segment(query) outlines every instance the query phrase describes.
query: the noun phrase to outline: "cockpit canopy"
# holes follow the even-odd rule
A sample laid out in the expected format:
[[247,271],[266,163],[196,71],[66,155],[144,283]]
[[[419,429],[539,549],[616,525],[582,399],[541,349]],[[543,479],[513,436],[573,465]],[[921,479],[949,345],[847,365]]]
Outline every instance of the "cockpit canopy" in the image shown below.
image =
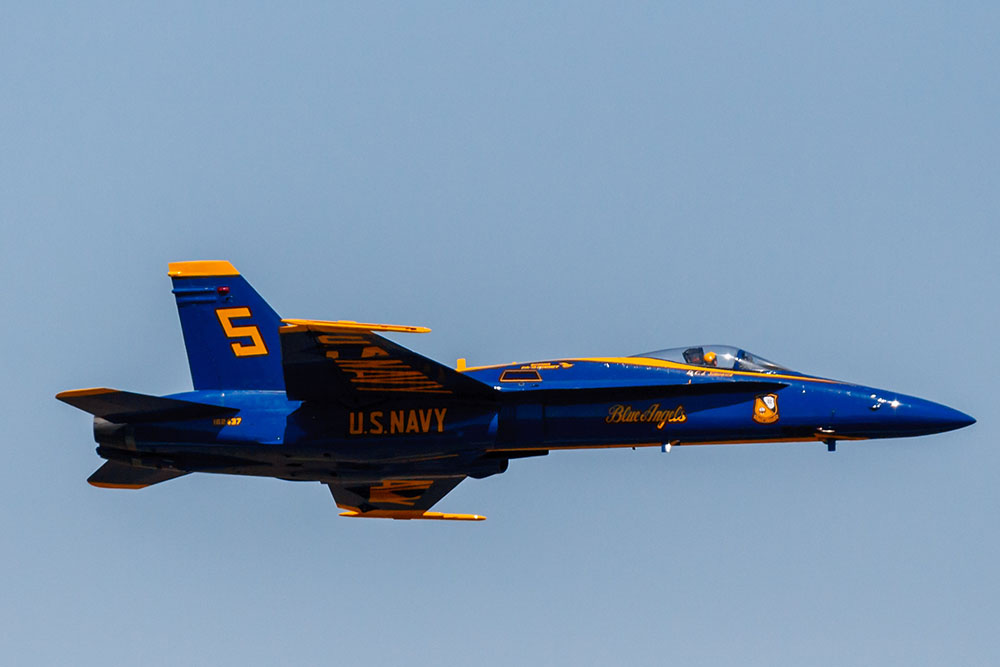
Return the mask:
[[733,346],[721,345],[704,345],[699,346],[671,348],[639,354],[631,356],[659,359],[696,366],[729,370],[771,373],[787,373],[791,371],[780,365]]

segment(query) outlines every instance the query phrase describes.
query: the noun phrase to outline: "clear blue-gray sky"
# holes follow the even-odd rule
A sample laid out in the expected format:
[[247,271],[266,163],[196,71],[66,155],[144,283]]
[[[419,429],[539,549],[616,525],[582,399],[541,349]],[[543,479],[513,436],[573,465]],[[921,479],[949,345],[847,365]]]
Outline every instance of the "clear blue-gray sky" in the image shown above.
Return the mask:
[[[666,6],[660,3],[24,3],[0,9],[0,188],[4,458],[0,520],[0,650],[10,664],[419,664],[840,665],[997,664],[998,651],[998,326],[1000,171],[1000,11],[995,3],[721,3]],[[230,259],[284,316],[429,325],[434,333],[402,342],[447,363],[464,356],[474,364],[574,355],[616,355],[697,342],[733,343],[800,370],[884,387],[946,403],[980,419],[973,428],[928,438],[843,444],[834,456],[817,444],[562,453],[512,464],[506,475],[464,483],[438,506],[445,511],[484,513],[485,524],[342,520],[324,486],[198,474],[138,492],[98,490],[83,482],[98,465],[88,416],[52,399],[62,389],[105,385],[153,394],[186,390],[190,381],[166,269],[169,260]]]

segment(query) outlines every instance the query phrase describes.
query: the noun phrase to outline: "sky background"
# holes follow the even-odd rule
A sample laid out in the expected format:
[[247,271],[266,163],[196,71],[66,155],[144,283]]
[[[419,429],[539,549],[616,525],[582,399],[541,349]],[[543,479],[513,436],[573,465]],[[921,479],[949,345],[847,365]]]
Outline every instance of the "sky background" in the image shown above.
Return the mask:
[[[268,664],[835,665],[998,664],[1000,618],[997,363],[1000,179],[1000,11],[995,3],[690,3],[64,3],[22,3],[0,8],[0,239],[4,452],[0,484],[0,650],[12,664]],[[957,432],[915,439],[842,444],[832,456],[819,444],[568,452],[512,463],[506,474],[462,484],[435,509],[486,514],[483,524],[343,520],[323,485],[196,474],[138,492],[96,490],[84,481],[99,464],[88,415],[53,400],[57,391],[99,385],[161,395],[191,388],[166,263],[191,259],[230,259],[282,316],[427,325],[434,333],[397,340],[445,363],[483,364],[579,355],[620,355],[695,343],[732,343],[796,369],[925,397],[971,413],[980,423]]]

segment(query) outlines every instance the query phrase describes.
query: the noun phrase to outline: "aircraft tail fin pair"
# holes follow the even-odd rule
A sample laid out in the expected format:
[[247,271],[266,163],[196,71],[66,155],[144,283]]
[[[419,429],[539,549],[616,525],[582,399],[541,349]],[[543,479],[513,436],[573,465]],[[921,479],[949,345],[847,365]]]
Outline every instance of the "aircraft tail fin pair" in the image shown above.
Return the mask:
[[292,400],[333,400],[346,397],[375,399],[389,395],[460,396],[471,398],[492,398],[494,389],[456,371],[383,338],[374,332],[423,333],[430,330],[425,328],[340,321],[282,320],[228,261],[171,262],[169,268],[195,390],[232,389],[285,390]]
[[[280,350],[279,330],[282,326],[280,317],[228,261],[188,261],[169,263],[168,274],[172,280],[194,390],[283,390],[284,381]],[[111,421],[161,421],[212,416],[192,403],[100,388],[63,392],[56,397],[74,406]]]
[[[378,399],[387,395],[435,395],[491,397],[493,389],[377,335],[376,331],[420,333],[430,330],[419,327],[297,320],[283,321],[229,261],[188,261],[169,264],[194,390],[284,390],[292,400]],[[209,404],[102,388],[62,391],[56,398],[110,422],[131,423],[229,417],[239,410]],[[109,460],[87,480],[93,485],[108,488],[140,488],[188,474],[184,471],[143,467],[125,461]],[[405,518],[455,518],[426,512],[426,507],[413,511],[405,504]],[[366,504],[364,514],[398,515],[402,510],[391,505],[369,509]]]

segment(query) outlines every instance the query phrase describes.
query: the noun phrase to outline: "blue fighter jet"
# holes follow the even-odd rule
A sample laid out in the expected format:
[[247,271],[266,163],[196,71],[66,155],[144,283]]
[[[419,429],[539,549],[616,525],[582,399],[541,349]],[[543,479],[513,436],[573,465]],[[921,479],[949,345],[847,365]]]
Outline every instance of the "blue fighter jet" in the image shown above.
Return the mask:
[[104,463],[87,481],[101,488],[142,488],[198,471],[325,483],[345,516],[403,519],[483,520],[480,515],[428,511],[466,477],[483,478],[506,471],[511,459],[548,455],[552,450],[657,446],[668,452],[673,446],[733,443],[820,442],[833,452],[838,441],[928,435],[972,425],[975,419],[949,407],[899,393],[798,373],[733,346],[703,345],[661,350],[625,357],[571,358],[480,367],[448,367],[382,337],[382,333],[426,333],[427,328],[344,321],[282,320],[228,261],[171,262],[169,267],[195,391],[160,397],[103,388],[64,391],[58,399],[94,415],[94,435]]

